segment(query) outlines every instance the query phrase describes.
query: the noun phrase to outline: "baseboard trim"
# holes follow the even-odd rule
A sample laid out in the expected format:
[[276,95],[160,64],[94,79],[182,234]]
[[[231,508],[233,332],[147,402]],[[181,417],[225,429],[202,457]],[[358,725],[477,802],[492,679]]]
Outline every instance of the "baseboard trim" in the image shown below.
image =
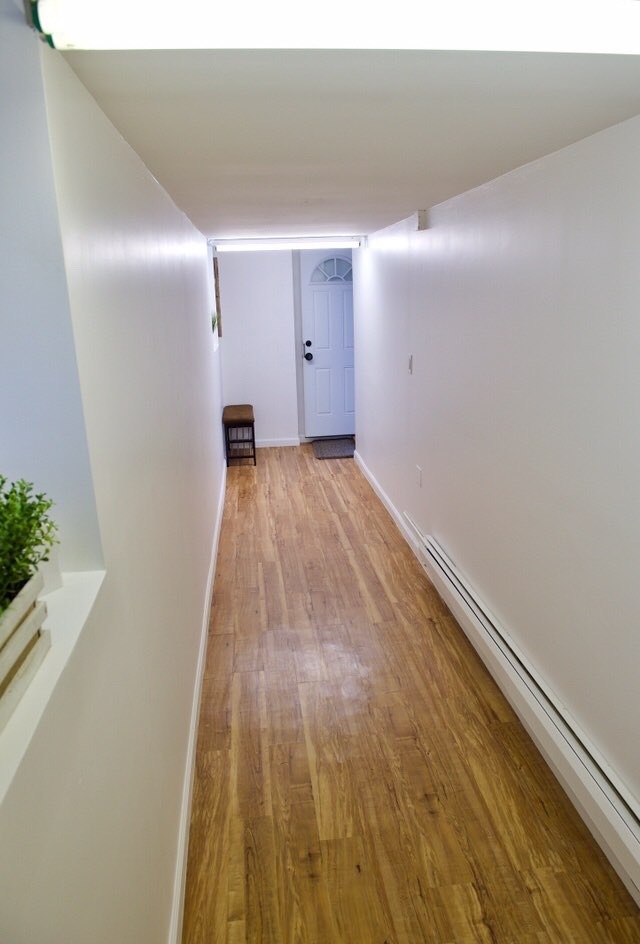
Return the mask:
[[296,438],[272,439],[256,439],[256,448],[264,448],[285,447],[300,446],[300,440],[297,436]]
[[213,586],[215,577],[226,490],[226,466],[222,466],[221,485],[215,522],[210,561],[206,587],[206,592],[191,712],[186,763],[179,822],[176,865],[169,935],[168,940],[169,944],[181,944],[185,897],[188,848],[199,717],[206,656],[208,633],[212,603]]
[[418,547],[415,538],[406,521],[398,511],[389,497],[383,489],[356,449],[354,453],[354,460],[377,495],[393,519],[415,555],[418,556]]

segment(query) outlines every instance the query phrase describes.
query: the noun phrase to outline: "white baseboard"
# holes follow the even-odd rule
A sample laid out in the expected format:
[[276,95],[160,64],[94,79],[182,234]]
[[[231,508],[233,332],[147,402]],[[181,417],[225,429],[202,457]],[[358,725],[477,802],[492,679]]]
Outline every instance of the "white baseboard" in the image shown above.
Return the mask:
[[355,461],[391,516],[413,551],[417,555],[417,547],[414,536],[407,524],[404,518],[395,507],[391,500],[373,474],[364,462],[357,450],[353,453]]
[[207,580],[205,602],[197,663],[188,739],[187,755],[179,823],[176,865],[170,926],[168,940],[169,944],[181,944],[184,909],[189,834],[199,718],[211,608],[213,587],[215,576],[226,489],[226,466],[223,466],[220,492],[214,529],[210,562]]
[[[554,720],[554,711],[546,709],[544,703],[515,668],[500,646],[481,627],[469,609],[425,553],[418,534],[413,532],[403,515],[399,512],[357,452],[356,462],[399,528],[416,557],[516,712],[578,812],[636,902],[640,905],[640,842],[633,818],[610,790],[609,783],[615,783],[615,776],[601,775],[588,758]],[[550,705],[561,703],[542,679]],[[583,742],[588,743],[587,738],[580,732]]]
[[256,439],[256,448],[264,448],[283,447],[300,446],[300,439],[296,436],[295,438],[273,439]]

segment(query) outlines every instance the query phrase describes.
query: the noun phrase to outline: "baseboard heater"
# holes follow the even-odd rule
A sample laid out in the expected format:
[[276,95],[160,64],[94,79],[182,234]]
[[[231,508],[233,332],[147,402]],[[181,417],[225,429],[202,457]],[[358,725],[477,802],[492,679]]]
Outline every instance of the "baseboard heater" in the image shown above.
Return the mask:
[[417,557],[445,601],[451,608],[468,637],[499,683],[507,680],[508,688],[501,687],[566,789],[635,899],[640,903],[640,817],[637,803],[567,712],[560,706],[540,677],[497,621],[490,613],[440,545],[432,536],[423,534],[409,515],[402,515],[409,527]]

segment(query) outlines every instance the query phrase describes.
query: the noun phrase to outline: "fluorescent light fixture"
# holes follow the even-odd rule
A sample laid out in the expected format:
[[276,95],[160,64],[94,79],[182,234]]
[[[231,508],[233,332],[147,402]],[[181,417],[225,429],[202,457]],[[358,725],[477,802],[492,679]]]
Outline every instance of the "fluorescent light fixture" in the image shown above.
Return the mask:
[[25,0],[29,20],[58,49],[354,49],[470,50],[640,54],[640,4],[635,0],[488,0],[422,0],[396,0],[391,11],[375,11],[368,0],[323,0],[321,15],[311,16],[300,0],[236,0],[222,4],[208,0]]
[[303,237],[281,238],[212,239],[211,243],[217,253],[230,252],[318,249],[347,249],[358,248],[364,244],[364,237]]

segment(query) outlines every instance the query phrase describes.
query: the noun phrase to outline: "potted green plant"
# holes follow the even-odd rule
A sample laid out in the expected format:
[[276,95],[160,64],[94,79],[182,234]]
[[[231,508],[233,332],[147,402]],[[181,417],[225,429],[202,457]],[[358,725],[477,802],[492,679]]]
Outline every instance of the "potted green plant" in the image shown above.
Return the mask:
[[35,492],[33,484],[22,479],[9,483],[5,476],[0,475],[0,729],[19,699],[50,645],[49,633],[41,628],[46,615],[46,603],[37,599],[44,583],[39,564],[48,560],[51,549],[57,543],[57,526],[48,513],[54,502],[44,494]]

